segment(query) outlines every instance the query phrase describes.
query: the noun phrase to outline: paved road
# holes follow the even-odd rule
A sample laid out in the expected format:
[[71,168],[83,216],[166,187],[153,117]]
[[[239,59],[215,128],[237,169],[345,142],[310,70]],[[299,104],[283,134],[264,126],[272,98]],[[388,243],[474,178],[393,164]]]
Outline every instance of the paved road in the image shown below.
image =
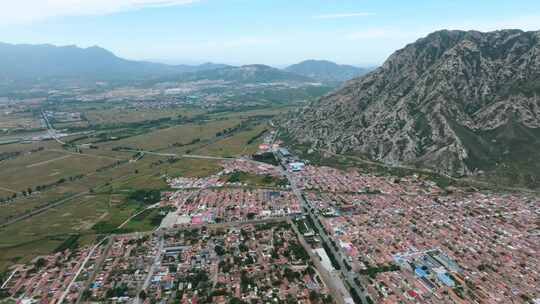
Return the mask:
[[62,304],[69,292],[75,282],[76,282],[77,278],[85,267],[86,264],[92,256],[97,248],[108,238],[105,238],[100,242],[93,247],[84,260],[68,285],[59,299],[57,303],[58,304]]
[[340,251],[336,251],[331,241],[324,228],[320,225],[318,216],[303,197],[301,192],[296,185],[293,180],[287,172],[286,175],[288,179],[291,185],[291,188],[297,197],[300,201],[303,207],[307,208],[308,212],[307,215],[309,216],[319,232],[321,239],[327,246],[331,251],[340,267],[340,271],[342,275],[346,280],[349,285],[353,288],[360,297],[363,303],[367,303],[366,296],[368,295],[356,284],[357,283],[353,280],[359,276],[352,271],[348,271],[347,266],[343,261],[345,256]]
[[[309,211],[305,214],[309,216],[316,227],[322,240],[330,250],[341,269],[339,270],[342,276],[346,281],[356,292],[361,299],[362,303],[367,303],[367,293],[355,282],[355,278],[361,279],[357,274],[347,269],[347,267],[343,261],[345,256],[340,250],[335,250],[335,249],[331,241],[324,228],[320,225],[318,216],[304,198],[301,190],[297,186],[293,178],[287,170],[282,170],[291,185],[291,189],[301,203],[302,207]],[[280,159],[276,152],[275,156]]]
[[205,155],[185,154],[165,153],[143,150],[124,149],[120,151],[122,152],[141,153],[151,155],[166,157],[187,158],[198,159],[219,160],[235,160],[239,158],[228,157],[224,157],[210,156]]
[[0,289],[4,289],[5,288],[7,284],[19,270],[20,267],[17,267],[16,269],[12,271],[11,275],[5,280],[0,288]]
[[217,160],[225,160],[227,161],[239,159],[240,158],[226,157],[221,157],[209,156],[199,155],[185,154],[181,156],[184,158],[202,159]]
[[59,139],[56,134],[56,130],[54,129],[52,125],[49,121],[47,117],[43,111],[41,113],[42,117],[46,124],[48,131],[49,135],[56,141],[60,144],[63,145],[67,144],[66,143]]
[[100,258],[96,263],[91,274],[83,286],[83,289],[80,291],[79,296],[77,299],[76,304],[81,303],[83,300],[84,292],[90,288],[90,284],[94,282],[106,259],[108,255],[108,253],[113,244],[113,238],[109,237],[106,237],[102,242],[106,240],[107,240],[108,243],[103,251],[103,252]]
[[160,235],[160,241],[159,239],[160,244],[157,252],[153,262],[148,273],[142,286],[137,290],[137,294],[136,297],[133,302],[135,304],[139,304],[140,300],[139,295],[142,290],[146,290],[147,289],[154,274],[161,264],[161,256],[164,246],[164,239],[163,235]]
[[314,253],[311,247],[305,240],[302,234],[300,233],[296,224],[291,221],[289,221],[293,229],[298,236],[299,240],[301,244],[308,253],[312,261],[315,265],[321,278],[328,288],[332,296],[338,304],[346,304],[344,299],[350,296],[346,290],[344,291],[348,294],[343,294],[334,278],[333,279],[332,274],[327,271],[321,263],[318,254]]

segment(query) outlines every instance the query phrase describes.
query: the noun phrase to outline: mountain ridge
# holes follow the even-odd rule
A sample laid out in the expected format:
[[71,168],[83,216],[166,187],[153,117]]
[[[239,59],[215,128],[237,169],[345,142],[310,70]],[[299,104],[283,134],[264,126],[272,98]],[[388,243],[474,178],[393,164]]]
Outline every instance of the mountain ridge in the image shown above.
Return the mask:
[[0,42],[0,78],[9,82],[15,81],[38,81],[56,79],[81,79],[94,81],[103,80],[144,80],[153,79],[152,81],[168,80],[172,81],[213,80],[221,80],[246,83],[251,82],[255,83],[283,81],[302,82],[317,82],[318,80],[296,73],[286,71],[261,64],[250,64],[239,66],[233,66],[224,64],[206,63],[198,65],[186,65],[182,64],[174,65],[144,61],[130,60],[119,57],[107,49],[97,46],[82,48],[75,45],[57,46],[50,44],[11,44]]
[[250,64],[237,67],[233,66],[210,70],[184,74],[181,78],[185,81],[212,80],[223,80],[231,82],[246,83],[256,83],[279,82],[283,81],[287,82],[308,83],[316,83],[317,81],[311,78],[301,75],[274,68],[270,66],[261,64]]
[[283,70],[312,78],[322,82],[343,82],[365,74],[370,70],[350,65],[339,64],[326,60],[318,60],[310,59],[288,66]]
[[[365,76],[348,81],[342,88],[329,94],[294,114],[283,124],[296,140],[336,152],[357,152],[388,164],[417,164],[456,176],[469,175],[480,170],[489,169],[526,149],[523,145],[511,146],[508,136],[502,137],[504,127],[511,123],[520,134],[536,134],[540,124],[540,101],[537,97],[540,93],[540,31],[505,30],[485,33],[474,31],[450,31],[444,30],[433,33],[410,44],[392,54],[382,66]],[[491,137],[497,144],[482,139],[483,133],[495,133]],[[540,139],[534,135],[530,143],[536,145]]]
[[0,42],[0,77],[11,80],[24,80],[59,77],[57,78],[85,77],[93,79],[102,79],[121,77],[145,77],[171,75],[225,67],[228,66],[222,64],[182,65],[169,65],[153,62],[129,60],[118,57],[113,52],[98,46],[93,46],[85,48],[81,48],[74,45],[60,46],[55,46],[51,44],[10,44]]

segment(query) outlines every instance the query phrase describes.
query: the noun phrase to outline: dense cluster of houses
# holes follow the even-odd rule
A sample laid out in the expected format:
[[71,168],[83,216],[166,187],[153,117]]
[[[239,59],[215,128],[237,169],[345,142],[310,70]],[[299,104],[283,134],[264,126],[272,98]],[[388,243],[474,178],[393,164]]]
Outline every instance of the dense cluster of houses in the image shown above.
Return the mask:
[[162,227],[172,227],[186,225],[212,223],[235,222],[296,215],[301,213],[300,203],[292,192],[263,189],[228,188],[224,189],[207,189],[187,191],[180,191],[169,194],[167,201],[161,203],[167,205],[174,206],[177,210],[169,214],[162,223]]
[[[48,256],[38,258],[28,265],[18,265],[1,287],[23,303],[73,303],[80,299],[113,303],[168,303],[174,301],[187,304],[212,303],[334,303],[329,291],[287,219],[295,215],[305,239],[321,251],[317,231],[302,214],[303,209],[296,195],[287,189],[242,187],[225,183],[221,177],[237,170],[259,175],[282,176],[277,167],[249,161],[226,161],[222,173],[206,178],[176,178],[169,181],[177,191],[164,193],[161,205],[174,207],[155,232],[115,236],[97,246],[63,250]],[[359,172],[307,165],[297,170],[289,169],[295,185],[300,188],[305,199],[330,237],[332,245],[342,253],[338,256],[353,272],[361,274],[361,284],[377,303],[533,303],[540,298],[540,255],[540,237],[538,225],[540,202],[537,198],[523,194],[485,192],[444,191],[434,183],[414,176],[403,178],[366,174]],[[334,261],[325,254],[320,254],[323,266],[333,272]]]
[[230,303],[260,303],[292,301],[296,303],[335,303],[329,294],[315,267],[310,263],[309,256],[300,244],[294,232],[286,221],[270,224],[252,224],[226,228],[212,228],[182,229],[165,233],[155,233],[142,236],[119,237],[115,239],[97,276],[90,286],[91,293],[90,300],[112,303],[171,303]]
[[[437,186],[415,178],[397,180],[387,177],[376,177],[352,171],[348,172],[327,168],[319,168],[308,166],[304,172],[295,173],[296,178],[307,189],[317,189],[304,192],[306,198],[321,216],[323,225],[346,256],[352,268],[369,276],[369,292],[383,303],[413,302],[442,303],[454,302],[509,303],[514,299],[525,301],[538,298],[540,282],[538,276],[540,272],[540,240],[537,223],[540,200],[526,195],[483,192],[466,192],[442,193]],[[421,253],[416,259],[403,259],[410,252]],[[442,256],[452,267],[441,265]],[[431,256],[435,247],[439,258]]]
[[299,170],[295,171],[291,174],[299,188],[309,191],[335,192],[348,193],[374,193],[397,194],[433,194],[443,192],[434,182],[426,180],[420,179],[414,176],[399,178],[391,176],[378,176],[370,174],[365,174],[355,170],[345,171],[329,167],[308,165]]
[[38,257],[29,263],[24,265],[15,265],[13,270],[7,280],[2,283],[1,289],[6,291],[11,297],[19,299],[19,303],[59,303],[61,300],[64,303],[75,303],[82,295],[81,291],[85,287],[90,275],[97,266],[97,261],[103,256],[105,249],[102,245],[93,247],[85,247],[74,250],[67,249],[45,256]]

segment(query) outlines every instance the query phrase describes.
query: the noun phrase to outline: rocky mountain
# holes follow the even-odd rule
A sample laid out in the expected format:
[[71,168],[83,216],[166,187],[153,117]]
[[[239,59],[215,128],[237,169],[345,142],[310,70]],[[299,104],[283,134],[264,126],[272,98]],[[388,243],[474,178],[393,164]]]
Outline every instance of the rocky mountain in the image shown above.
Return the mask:
[[227,67],[219,69],[210,70],[187,74],[180,77],[184,81],[213,80],[222,80],[227,82],[246,83],[265,83],[286,82],[309,83],[317,82],[315,80],[308,77],[288,72],[264,65],[248,65],[237,67]]
[[518,178],[529,184],[537,184],[540,179],[540,81],[540,31],[526,32],[518,30],[504,30],[484,33],[475,31],[444,31],[433,33],[395,52],[381,67],[362,77],[350,81],[343,87],[293,114],[284,124],[292,137],[302,143],[336,152],[355,152],[386,163],[426,166],[438,171],[454,175],[466,175],[482,170],[488,172],[505,171],[508,179]]
[[365,74],[370,70],[348,65],[339,65],[333,62],[324,60],[306,60],[288,67],[284,69],[289,72],[309,77],[322,82],[335,83],[343,82]]
[[171,75],[222,68],[226,65],[214,64],[204,64],[199,66],[179,65],[169,65],[140,61],[127,60],[118,57],[108,50],[98,47],[81,48],[74,46],[55,46],[47,44],[42,45],[12,44],[0,43],[0,79],[11,80],[32,80],[48,78],[85,78],[103,80],[114,78],[127,77],[133,78],[142,77]]

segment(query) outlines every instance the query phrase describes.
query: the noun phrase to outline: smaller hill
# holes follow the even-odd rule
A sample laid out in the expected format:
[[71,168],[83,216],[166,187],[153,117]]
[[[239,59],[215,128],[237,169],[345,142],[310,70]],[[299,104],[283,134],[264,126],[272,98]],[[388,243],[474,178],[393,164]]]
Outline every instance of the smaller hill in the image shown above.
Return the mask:
[[350,65],[340,65],[330,61],[322,60],[308,60],[292,65],[284,69],[285,71],[309,77],[322,82],[343,82],[365,74],[370,70]]
[[314,79],[301,75],[277,69],[269,66],[257,64],[258,65],[246,65],[238,67],[231,67],[233,66],[218,69],[208,70],[185,74],[181,76],[181,79],[185,81],[212,80],[222,80],[227,82],[248,83],[268,83],[283,82],[306,83],[317,82]]

